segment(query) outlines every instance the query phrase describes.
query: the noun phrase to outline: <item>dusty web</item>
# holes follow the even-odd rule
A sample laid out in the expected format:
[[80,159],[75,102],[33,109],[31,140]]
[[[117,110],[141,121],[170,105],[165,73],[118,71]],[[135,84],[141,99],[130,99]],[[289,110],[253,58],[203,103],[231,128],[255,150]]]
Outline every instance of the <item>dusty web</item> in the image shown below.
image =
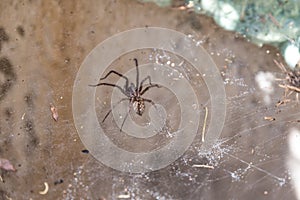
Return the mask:
[[[222,133],[209,152],[203,152],[201,148],[205,114],[205,107],[209,108],[206,125],[210,123],[210,99],[205,82],[202,78],[203,74],[195,73],[190,65],[180,56],[156,49],[150,49],[139,52],[134,52],[121,58],[111,65],[114,69],[119,66],[118,70],[127,71],[126,66],[130,66],[130,57],[138,57],[140,64],[152,62],[162,66],[167,65],[173,69],[167,74],[174,81],[184,78],[188,80],[193,87],[200,102],[196,109],[200,114],[200,125],[195,139],[184,155],[165,168],[154,172],[138,174],[131,174],[114,171],[99,163],[95,163],[93,158],[87,158],[83,165],[74,170],[74,178],[64,195],[65,199],[72,199],[78,197],[78,194],[86,194],[86,198],[136,199],[179,199],[183,197],[190,199],[199,198],[200,194],[205,199],[213,199],[230,198],[239,199],[251,195],[263,199],[268,199],[284,197],[287,192],[293,191],[293,187],[290,182],[290,173],[286,165],[286,161],[289,155],[288,151],[287,136],[290,128],[298,126],[299,112],[295,101],[277,108],[276,104],[282,97],[283,91],[274,81],[268,86],[273,87],[273,92],[269,93],[269,101],[264,99],[265,92],[254,78],[260,72],[248,68],[236,58],[234,52],[225,49],[211,53],[224,58],[226,66],[219,66],[220,72],[224,82],[227,97],[226,102],[226,120]],[[104,125],[111,134],[112,140],[121,147],[133,151],[150,150],[154,144],[155,148],[167,144],[172,137],[179,119],[170,117],[167,128],[157,138],[144,143],[133,141],[121,134],[113,134],[117,129],[111,127],[112,120]],[[96,99],[99,122],[103,117],[103,110],[107,111],[110,98],[108,94],[108,99]],[[179,111],[175,104],[167,106],[166,115],[175,116]],[[162,94],[154,91],[147,96],[159,102]],[[176,102],[176,97],[165,98]],[[270,73],[277,77],[279,73],[273,73],[270,69]],[[98,189],[99,184],[103,186],[103,190]],[[120,67],[119,63],[126,63]],[[99,89],[98,94],[104,92]]]

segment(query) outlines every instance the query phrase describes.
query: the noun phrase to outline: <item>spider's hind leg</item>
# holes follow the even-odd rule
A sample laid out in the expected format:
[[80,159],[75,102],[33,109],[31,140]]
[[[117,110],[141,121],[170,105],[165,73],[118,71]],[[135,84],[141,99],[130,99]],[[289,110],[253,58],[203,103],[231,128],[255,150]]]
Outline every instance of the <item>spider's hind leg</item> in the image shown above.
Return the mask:
[[103,119],[102,122],[103,123],[112,111],[114,108],[122,102],[126,100],[130,100],[130,98],[123,98],[120,100],[115,104],[113,106],[107,113]]
[[128,111],[125,116],[120,129],[120,132],[122,132],[122,129],[128,116],[130,111]]

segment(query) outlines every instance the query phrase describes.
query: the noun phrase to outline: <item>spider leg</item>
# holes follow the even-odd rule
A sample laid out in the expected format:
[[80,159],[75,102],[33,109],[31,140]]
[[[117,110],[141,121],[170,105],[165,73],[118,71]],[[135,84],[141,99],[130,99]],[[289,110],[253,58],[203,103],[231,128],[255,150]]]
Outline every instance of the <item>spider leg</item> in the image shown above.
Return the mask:
[[151,88],[155,87],[160,88],[161,86],[157,84],[152,84],[148,86],[140,92],[140,95],[142,95]]
[[153,101],[152,100],[143,98],[144,101],[150,103],[155,107],[156,111],[160,112],[159,111],[157,107]]
[[143,100],[150,103],[154,106],[156,107],[155,103],[150,99],[145,99],[144,97]]
[[120,131],[121,133],[122,131],[123,125],[124,125],[127,118],[129,114],[129,112],[127,112],[121,126]]
[[[130,110],[132,107],[132,106],[131,102],[129,103],[128,112],[126,114],[121,126],[120,131],[121,133],[122,131],[122,129],[128,116],[130,112]],[[127,100],[131,101],[131,100],[130,98]]]
[[289,89],[288,90],[287,86],[283,87],[285,88],[284,95],[284,96],[283,100],[280,100],[276,105],[277,107],[281,105],[290,101],[288,98],[293,92],[294,91],[290,91],[290,93],[288,93]]
[[277,81],[285,81],[286,79],[275,78],[274,80]]
[[290,93],[286,93],[290,90],[287,88],[286,87],[285,94],[285,99],[289,97],[293,92],[294,91],[290,91]]
[[124,89],[119,86],[115,84],[107,83],[101,83],[94,85],[90,85],[88,86],[95,87],[103,85],[107,86],[116,87],[119,89],[120,89],[120,90],[125,96],[129,97],[129,96]]
[[105,79],[111,74],[115,74],[121,77],[122,78],[124,78],[126,82],[125,84],[125,88],[128,88],[129,81],[127,77],[118,72],[114,70],[109,71],[103,78],[100,78],[100,80],[104,80]]
[[142,91],[144,82],[148,80],[149,81],[149,85],[152,85],[151,78],[149,75],[141,81],[139,89],[139,93]]
[[138,62],[136,58],[134,58],[136,69],[136,91],[139,87],[139,75]]
[[112,110],[113,109],[123,101],[128,100],[130,100],[130,98],[123,98],[120,100],[114,105],[113,106],[107,113],[102,121],[102,124],[104,122],[111,112]]

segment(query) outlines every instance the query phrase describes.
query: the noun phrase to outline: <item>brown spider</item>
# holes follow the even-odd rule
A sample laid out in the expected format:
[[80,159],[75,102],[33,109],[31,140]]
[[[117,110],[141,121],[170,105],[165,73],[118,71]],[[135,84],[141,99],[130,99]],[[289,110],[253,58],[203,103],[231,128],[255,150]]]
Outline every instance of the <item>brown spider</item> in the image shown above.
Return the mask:
[[281,81],[286,81],[282,84],[279,84],[279,88],[280,87],[285,89],[284,98],[285,99],[280,101],[277,103],[277,107],[278,106],[290,100],[286,98],[288,97],[294,92],[296,92],[296,96],[297,102],[299,102],[300,84],[300,67],[298,63],[293,70],[287,70],[285,66],[281,63],[278,63],[275,59],[274,61],[275,63],[286,75],[285,79],[275,79]]
[[[138,62],[136,58],[134,58],[136,69],[136,84],[132,83],[129,84],[129,80],[127,77],[120,73],[114,70],[109,71],[103,78],[100,78],[100,81],[106,79],[109,75],[114,74],[118,75],[119,77],[124,78],[126,82],[125,83],[124,88],[118,85],[109,83],[104,83],[106,82],[95,84],[97,85],[88,85],[93,87],[102,86],[100,85],[115,87],[119,89],[126,97],[127,98],[123,98],[116,103],[107,113],[102,121],[102,123],[104,122],[111,112],[113,108],[123,101],[128,100],[129,100],[129,111],[132,107],[136,113],[141,117],[145,110],[145,102],[148,102],[155,106],[155,104],[152,100],[144,98],[141,96],[144,94],[151,88],[155,87],[160,88],[161,86],[157,84],[152,84],[151,82],[151,78],[149,75],[140,82],[139,81],[139,73]],[[128,112],[125,117],[122,123],[120,130],[121,133],[122,129],[122,128],[128,116],[129,112]],[[149,81],[149,85],[147,87],[143,88],[143,84],[148,80]]]

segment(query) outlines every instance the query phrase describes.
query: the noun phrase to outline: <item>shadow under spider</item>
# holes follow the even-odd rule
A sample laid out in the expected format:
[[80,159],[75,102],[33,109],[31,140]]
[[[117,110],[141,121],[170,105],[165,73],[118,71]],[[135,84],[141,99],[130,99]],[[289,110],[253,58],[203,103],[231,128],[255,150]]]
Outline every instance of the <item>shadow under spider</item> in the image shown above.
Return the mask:
[[[142,95],[146,93],[150,89],[154,87],[159,88],[161,88],[161,86],[157,84],[152,84],[151,81],[151,77],[149,76],[145,77],[140,83],[139,80],[139,74],[138,59],[134,58],[136,70],[136,84],[132,83],[133,82],[129,83],[129,78],[124,75],[114,70],[110,70],[103,78],[100,78],[100,81],[104,80],[112,74],[114,74],[120,77],[120,78],[124,78],[126,82],[124,88],[118,85],[110,83],[102,82],[95,85],[88,85],[92,87],[103,86],[117,87],[126,97],[119,100],[107,113],[102,121],[102,123],[103,123],[115,107],[122,102],[128,100],[129,102],[129,107],[125,117],[120,128],[120,132],[121,132],[124,124],[128,116],[130,109],[133,108],[136,114],[140,115],[141,117],[145,110],[145,102],[151,103],[156,109],[158,109],[157,108],[154,102],[150,99],[143,98]],[[148,79],[149,85],[144,88],[144,84]]]

